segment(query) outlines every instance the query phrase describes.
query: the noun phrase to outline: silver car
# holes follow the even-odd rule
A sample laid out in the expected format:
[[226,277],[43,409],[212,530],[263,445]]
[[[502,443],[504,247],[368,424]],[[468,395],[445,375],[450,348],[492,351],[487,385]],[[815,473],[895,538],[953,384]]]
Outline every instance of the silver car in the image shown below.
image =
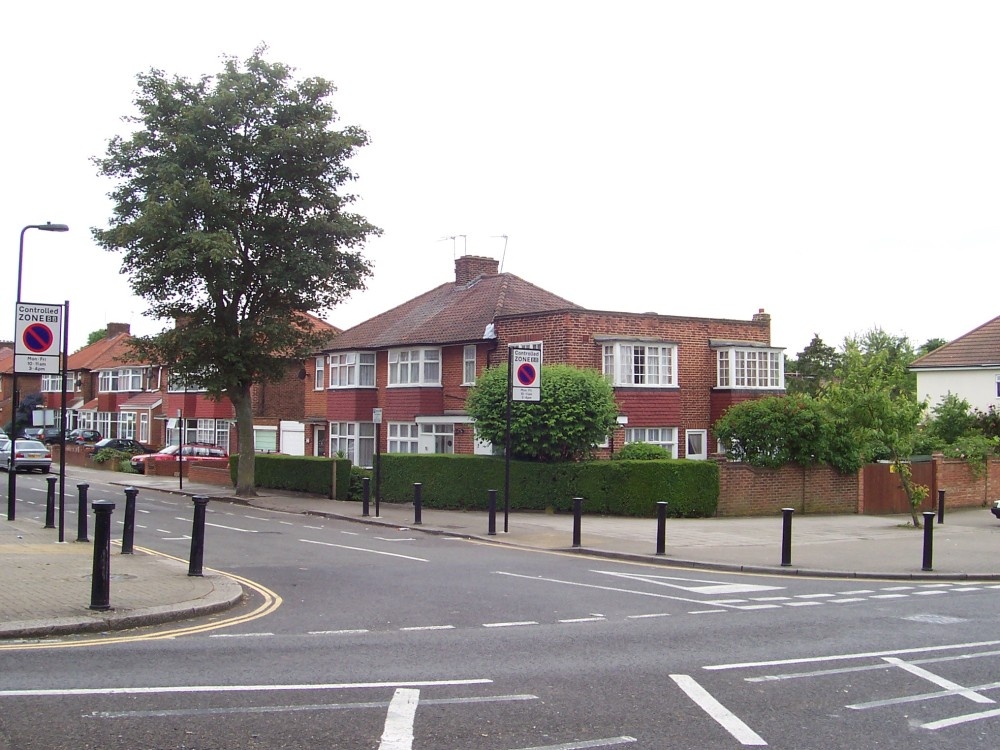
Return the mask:
[[52,457],[49,448],[39,441],[26,439],[16,439],[18,440],[0,443],[0,468],[9,471],[12,465],[15,471],[28,471],[36,469],[43,473],[48,473],[51,467]]

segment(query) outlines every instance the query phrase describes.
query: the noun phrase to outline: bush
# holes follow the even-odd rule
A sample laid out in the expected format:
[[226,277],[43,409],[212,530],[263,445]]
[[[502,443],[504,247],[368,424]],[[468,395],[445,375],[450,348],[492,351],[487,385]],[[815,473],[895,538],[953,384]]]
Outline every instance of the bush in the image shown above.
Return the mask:
[[661,446],[640,442],[626,444],[622,449],[612,456],[612,460],[659,460],[672,458],[671,452]]

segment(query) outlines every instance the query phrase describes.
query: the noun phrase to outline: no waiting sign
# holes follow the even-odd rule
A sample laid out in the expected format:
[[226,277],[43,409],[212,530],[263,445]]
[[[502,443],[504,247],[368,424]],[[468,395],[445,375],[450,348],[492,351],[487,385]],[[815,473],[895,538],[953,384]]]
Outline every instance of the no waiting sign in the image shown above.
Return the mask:
[[540,375],[542,363],[542,353],[539,349],[517,348],[511,348],[510,352],[511,366],[511,387],[512,401],[540,401]]
[[63,307],[59,305],[24,303],[17,303],[16,308],[15,347],[15,372],[49,374],[60,372],[60,363],[62,320]]

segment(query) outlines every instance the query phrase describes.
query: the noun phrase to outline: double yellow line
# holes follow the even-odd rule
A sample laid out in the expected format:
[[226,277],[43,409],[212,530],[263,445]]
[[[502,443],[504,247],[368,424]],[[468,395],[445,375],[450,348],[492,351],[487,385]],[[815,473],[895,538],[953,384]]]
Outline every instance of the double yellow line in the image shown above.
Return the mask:
[[[69,641],[59,640],[31,642],[0,643],[0,651],[71,648],[176,638],[235,626],[264,617],[274,612],[284,602],[279,595],[260,584],[240,576],[213,569],[208,569],[214,573],[225,576],[239,583],[245,588],[255,592],[262,597],[263,602],[251,612],[215,622],[178,628],[150,633],[111,637],[102,636]],[[135,547],[139,551],[184,563],[182,559],[150,549]]]

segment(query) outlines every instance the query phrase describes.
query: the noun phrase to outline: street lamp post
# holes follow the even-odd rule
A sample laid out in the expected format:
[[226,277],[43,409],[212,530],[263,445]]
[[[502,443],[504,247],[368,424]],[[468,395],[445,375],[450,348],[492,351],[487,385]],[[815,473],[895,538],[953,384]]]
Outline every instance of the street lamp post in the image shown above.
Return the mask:
[[[16,471],[14,469],[14,459],[17,434],[16,425],[17,410],[19,403],[19,399],[17,379],[17,358],[15,357],[12,372],[11,419],[12,432],[11,439],[11,462],[8,473],[8,520],[15,520]],[[16,304],[21,304],[21,294],[24,240],[25,233],[30,229],[53,232],[66,232],[70,228],[65,224],[55,224],[49,222],[45,224],[27,225],[21,230],[19,247]],[[17,323],[15,319],[15,339],[17,334]]]

